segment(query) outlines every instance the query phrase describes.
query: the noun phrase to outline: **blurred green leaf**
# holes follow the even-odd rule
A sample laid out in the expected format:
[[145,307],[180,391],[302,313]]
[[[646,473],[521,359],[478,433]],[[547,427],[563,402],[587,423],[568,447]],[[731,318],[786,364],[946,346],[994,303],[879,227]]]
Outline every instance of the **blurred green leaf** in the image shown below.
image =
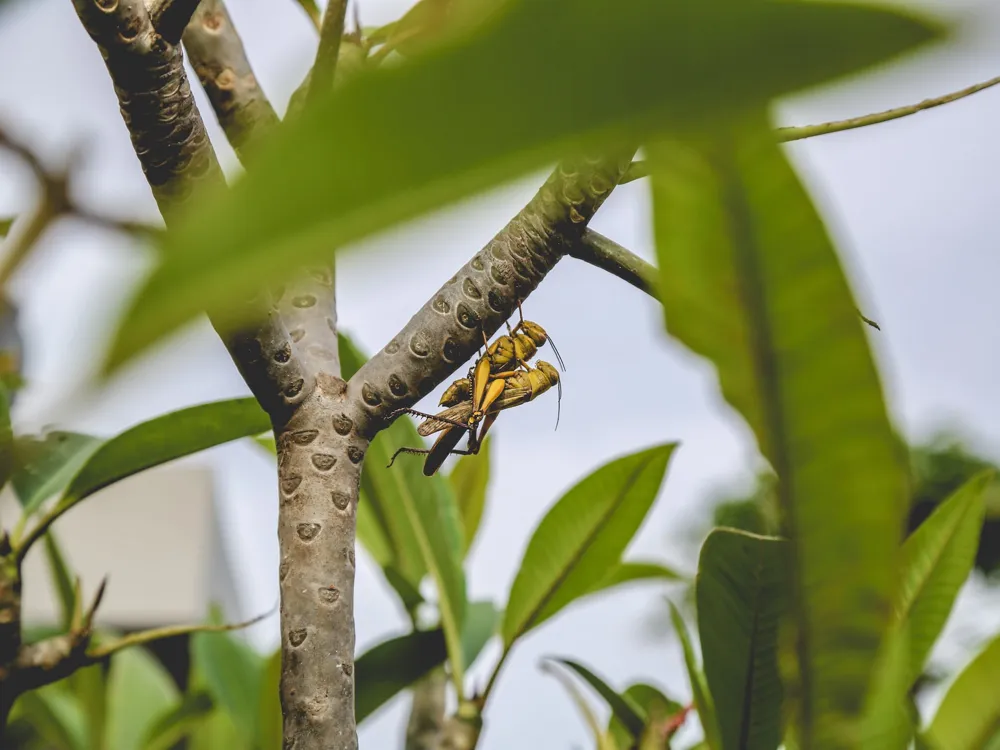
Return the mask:
[[251,438],[255,443],[273,456],[277,453],[275,440],[272,432],[268,432],[264,434],[254,436]]
[[79,433],[54,431],[39,437],[29,436],[19,437],[14,446],[17,467],[12,480],[13,486],[26,513],[34,512],[47,498],[63,492],[75,475],[103,442],[100,438]]
[[910,666],[910,649],[908,643],[908,626],[891,630],[876,661],[869,688],[862,728],[861,750],[908,750],[913,733],[913,724],[908,706],[909,692],[912,681]]
[[786,611],[789,586],[789,550],[787,541],[726,529],[716,529],[709,534],[701,550],[696,588],[699,637],[703,656],[705,677],[715,708],[723,750],[776,750],[782,739],[782,691],[778,663],[778,635],[780,622]]
[[779,476],[778,494],[793,547],[796,627],[801,635],[791,690],[800,709],[802,747],[842,748],[857,731],[870,669],[891,616],[906,498],[905,454],[888,421],[876,371],[851,293],[824,225],[763,117],[689,141],[666,138],[649,146],[661,287],[668,332],[716,365],[723,396],[748,420],[763,453]]
[[414,631],[404,636],[394,638],[379,644],[357,658],[355,666],[355,705],[356,719],[359,724],[397,694],[411,685],[436,667],[444,663],[447,655],[444,635],[441,629]]
[[460,458],[456,463],[448,478],[457,502],[463,530],[463,543],[462,550],[463,556],[467,555],[475,539],[481,520],[485,506],[491,461],[490,456],[491,438],[488,437],[482,445],[478,454]]
[[237,728],[228,712],[217,708],[209,714],[204,720],[195,726],[189,738],[187,750],[258,750],[245,742],[241,733]]
[[692,692],[693,699],[705,737],[705,742],[710,750],[723,750],[720,729],[715,707],[705,676],[698,664],[694,649],[687,628],[677,607],[670,601],[671,618],[674,628],[680,642]]
[[[627,688],[623,693],[624,697],[629,700],[639,708],[646,724],[655,716],[668,717],[684,710],[682,705],[666,697],[663,692],[654,686],[643,683],[635,683]],[[630,732],[615,715],[611,715],[608,726],[608,733],[618,748],[631,748],[635,741]]]
[[44,537],[44,548],[53,588],[57,596],[60,615],[60,623],[64,631],[68,631],[72,622],[75,603],[75,591],[74,578],[71,574],[61,549],[51,529]]
[[591,592],[617,562],[644,520],[658,493],[675,445],[666,444],[611,461],[595,471],[572,488],[552,507],[539,524],[529,542],[511,589],[502,627],[504,645],[507,650],[517,639],[578,598]]
[[605,680],[597,675],[587,667],[575,661],[561,658],[552,658],[551,660],[571,669],[594,689],[608,705],[614,715],[622,724],[631,735],[632,739],[636,740],[642,735],[645,724],[645,717],[639,705],[629,696],[620,694],[608,685]]
[[[703,126],[707,118],[719,118],[889,59],[941,35],[938,26],[890,10],[823,2],[740,2],[713,0],[691,3],[620,0],[610,14],[605,0],[510,0],[496,8],[489,18],[411,61],[357,75],[276,132],[232,188],[206,189],[189,202],[190,211],[167,233],[160,264],[125,315],[109,354],[108,367],[115,367],[208,307],[222,327],[240,324],[237,301],[312,261],[328,261],[330,252],[416,216],[510,180],[575,151],[605,148],[610,140],[642,141],[644,134],[667,127]],[[565,85],[570,81],[587,81],[586,87]],[[545,117],[526,117],[525,112],[545,112]]]
[[[66,684],[78,702],[87,720],[88,750],[99,750],[104,746],[105,728],[107,720],[107,686],[103,664],[96,664],[76,671],[67,679]],[[97,643],[101,637],[96,633],[91,643]]]
[[10,416],[9,392],[6,386],[0,383],[0,490],[4,487],[10,479],[15,469],[14,436]]
[[922,523],[903,545],[902,573],[896,612],[898,620],[907,624],[910,659],[909,684],[913,683],[922,671],[928,655],[946,623],[957,595],[972,569],[985,512],[982,494],[994,476],[991,470],[979,474],[957,490]]
[[257,750],[280,750],[282,746],[283,730],[283,719],[280,702],[281,649],[279,648],[266,660],[260,685],[258,705],[257,739],[256,744]]
[[7,235],[14,222],[16,217],[0,217],[0,239],[5,238]]
[[160,717],[180,704],[181,699],[177,689],[170,676],[159,662],[143,648],[130,648],[119,652],[112,658],[108,679],[106,745],[114,750],[142,750],[144,740]]
[[24,693],[17,699],[17,704],[24,717],[47,744],[46,750],[89,750],[87,743],[86,718],[78,701],[56,684],[50,684],[42,688]]
[[570,677],[564,671],[554,668],[550,664],[542,662],[542,670],[554,677],[563,687],[573,701],[585,721],[593,736],[597,750],[617,750],[623,746],[627,748],[632,746],[632,740],[631,735],[627,735],[626,744],[616,742],[609,732],[603,732],[591,707]]
[[195,729],[206,721],[213,711],[214,706],[210,695],[202,690],[185,695],[180,704],[161,715],[152,725],[142,746],[144,750],[169,750],[191,734]]
[[203,404],[169,413],[139,424],[114,437],[103,442],[91,453],[73,477],[56,506],[59,512],[64,511],[100,489],[142,471],[229,441],[261,433],[269,427],[269,419],[252,397]]
[[462,651],[465,669],[470,668],[485,646],[493,636],[497,634],[500,615],[492,601],[475,601],[468,604],[462,636]]
[[987,644],[965,669],[959,674],[946,693],[928,730],[925,739],[936,750],[982,750],[1000,734],[1000,696],[997,691],[998,677],[1000,673],[1000,635]]
[[222,709],[229,713],[245,744],[253,744],[257,737],[260,697],[264,666],[263,660],[251,647],[228,632],[209,633],[204,632],[193,634],[191,642],[191,653],[215,703]]

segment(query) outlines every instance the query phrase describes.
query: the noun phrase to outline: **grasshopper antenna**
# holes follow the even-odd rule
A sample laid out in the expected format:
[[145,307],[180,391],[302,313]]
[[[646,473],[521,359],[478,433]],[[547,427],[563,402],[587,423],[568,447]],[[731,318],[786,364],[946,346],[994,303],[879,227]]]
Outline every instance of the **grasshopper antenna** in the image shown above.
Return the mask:
[[550,345],[559,365],[561,370],[564,372],[566,371],[566,367],[562,358],[551,336],[546,330],[547,341]]
[[557,382],[557,417],[556,424],[554,430],[555,432],[557,430],[561,414],[562,385],[561,377]]

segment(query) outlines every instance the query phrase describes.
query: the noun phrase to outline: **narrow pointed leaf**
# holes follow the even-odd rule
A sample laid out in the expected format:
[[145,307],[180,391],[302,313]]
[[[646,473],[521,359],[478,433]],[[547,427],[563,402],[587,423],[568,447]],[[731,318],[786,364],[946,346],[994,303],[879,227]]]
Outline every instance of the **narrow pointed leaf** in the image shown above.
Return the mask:
[[14,436],[11,422],[9,392],[6,386],[0,383],[0,490],[4,487],[13,474],[15,467]]
[[865,333],[836,253],[821,220],[763,116],[733,126],[704,133],[699,140],[665,139],[649,146],[662,299],[669,333],[716,365],[723,397],[748,421],[763,453],[779,477],[777,492],[792,544],[796,657],[791,688],[798,698],[802,748],[855,748],[869,671],[890,620],[898,568],[898,543],[906,505],[906,458],[889,422]]
[[910,684],[918,677],[949,616],[958,593],[973,567],[985,514],[984,492],[994,475],[988,470],[971,479],[937,507],[904,544],[900,593],[896,611],[898,620],[907,624],[910,656]]
[[705,742],[710,750],[723,750],[719,724],[713,700],[704,674],[699,666],[686,624],[676,606],[671,601],[670,606],[672,623],[681,645],[694,703],[705,735]]
[[703,656],[705,677],[715,708],[723,750],[775,750],[782,741],[782,692],[778,664],[778,629],[787,607],[788,575],[788,545],[787,541],[726,529],[715,529],[710,533],[701,550],[696,587],[699,637]]
[[617,459],[598,469],[569,490],[542,519],[529,542],[510,593],[502,629],[505,648],[509,648],[515,640],[578,598],[590,592],[607,574],[608,568],[615,565],[644,520],[658,493],[675,445],[667,444]]
[[180,704],[180,696],[172,679],[163,667],[149,652],[141,648],[134,648],[121,651],[112,658],[108,679],[108,721],[106,727],[106,745],[115,750],[141,750],[144,741],[160,716]]
[[445,662],[447,655],[443,630],[436,629],[427,631],[414,631],[406,635],[383,642],[358,657],[355,667],[355,703],[356,719],[359,724],[397,694],[408,687],[435,668]]
[[645,717],[641,708],[630,696],[620,694],[608,685],[605,680],[583,665],[575,661],[557,657],[554,661],[572,670],[593,688],[608,705],[614,715],[628,731],[634,741],[642,735],[645,724]]
[[[583,147],[603,149],[610,138],[640,139],[653,128],[696,125],[887,60],[933,38],[940,31],[932,25],[890,10],[824,2],[656,2],[619,0],[610,14],[605,0],[507,0],[413,60],[357,76],[275,133],[231,189],[207,189],[189,202],[190,213],[167,234],[160,265],[127,312],[109,357],[113,367],[206,308],[233,312],[249,293],[313,261],[328,261],[330,251],[543,166]],[[587,82],[586,86],[566,86],[569,80]]]
[[457,502],[463,530],[463,555],[467,554],[475,539],[482,517],[485,505],[490,472],[491,438],[488,437],[481,447],[477,455],[463,457],[458,460],[448,478]]
[[926,741],[936,750],[982,750],[1000,734],[1000,699],[997,688],[1000,671],[1000,635],[987,645],[958,676],[948,690],[926,734]]
[[25,719],[52,750],[88,750],[86,726],[87,718],[76,698],[59,689],[57,685],[48,685],[38,690],[30,691],[21,695],[16,704]]

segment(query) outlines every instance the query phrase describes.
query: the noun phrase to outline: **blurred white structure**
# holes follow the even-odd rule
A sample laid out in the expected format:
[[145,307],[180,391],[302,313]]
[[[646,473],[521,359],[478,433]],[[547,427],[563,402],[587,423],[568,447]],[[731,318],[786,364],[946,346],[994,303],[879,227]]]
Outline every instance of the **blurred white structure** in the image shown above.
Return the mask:
[[[97,618],[98,624],[121,631],[204,621],[210,603],[218,603],[228,621],[241,617],[232,571],[226,557],[217,516],[211,468],[194,466],[167,466],[147,471],[110,486],[86,500],[58,520],[52,528],[73,573],[81,577],[85,596],[89,599],[105,575],[109,581]],[[58,606],[43,545],[40,541],[29,551],[23,571],[23,617],[26,625],[57,625]],[[13,493],[7,489],[0,498],[0,524],[9,529],[15,524],[21,510]]]

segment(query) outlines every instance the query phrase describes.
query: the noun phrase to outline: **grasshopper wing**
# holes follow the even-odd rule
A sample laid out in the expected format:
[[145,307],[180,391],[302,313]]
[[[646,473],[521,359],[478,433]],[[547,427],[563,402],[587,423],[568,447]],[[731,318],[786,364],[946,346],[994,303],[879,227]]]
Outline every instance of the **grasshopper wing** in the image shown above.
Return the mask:
[[428,436],[444,429],[451,427],[456,427],[455,422],[464,423],[472,412],[472,405],[471,401],[465,401],[443,410],[435,415],[436,419],[429,419],[420,424],[417,429],[418,434],[422,436]]

